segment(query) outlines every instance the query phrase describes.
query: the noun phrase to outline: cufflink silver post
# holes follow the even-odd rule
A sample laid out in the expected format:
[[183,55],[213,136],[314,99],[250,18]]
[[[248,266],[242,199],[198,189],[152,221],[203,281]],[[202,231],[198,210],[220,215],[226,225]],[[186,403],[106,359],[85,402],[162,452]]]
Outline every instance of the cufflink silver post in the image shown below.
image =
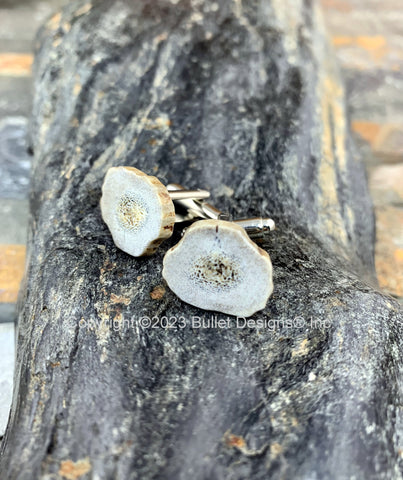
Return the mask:
[[183,188],[173,191],[168,190],[168,193],[172,201],[197,200],[202,200],[206,199],[210,197],[210,193],[206,190],[201,189],[195,190],[190,190]]
[[[257,242],[264,241],[268,233],[275,229],[275,221],[269,218],[255,217],[240,219],[232,219],[229,214],[221,211],[212,205],[204,201],[205,199],[193,197],[189,197],[181,199],[177,199],[176,203],[184,209],[184,213],[176,212],[175,219],[175,223],[204,219],[223,220],[230,221],[242,227],[246,232],[250,238]],[[167,188],[170,195],[177,193],[185,189],[179,184],[168,184]]]

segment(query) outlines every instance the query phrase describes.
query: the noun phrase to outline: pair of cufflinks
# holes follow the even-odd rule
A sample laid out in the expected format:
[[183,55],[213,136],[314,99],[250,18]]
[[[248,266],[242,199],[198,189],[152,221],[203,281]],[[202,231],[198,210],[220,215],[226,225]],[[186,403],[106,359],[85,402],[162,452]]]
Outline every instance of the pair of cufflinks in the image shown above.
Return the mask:
[[175,223],[187,222],[191,225],[184,229],[179,243],[167,251],[164,257],[162,274],[170,289],[182,300],[201,309],[217,311],[240,317],[247,317],[264,308],[273,290],[272,275],[272,266],[269,254],[258,246],[253,240],[259,241],[275,228],[274,221],[270,219],[256,218],[230,221],[228,216],[206,202],[210,192],[203,190],[188,190],[177,184],[163,185],[156,177],[148,175],[133,167],[122,166],[109,168],[102,187],[101,208],[102,217],[110,231],[116,246],[133,257],[153,254],[163,241],[171,237]]

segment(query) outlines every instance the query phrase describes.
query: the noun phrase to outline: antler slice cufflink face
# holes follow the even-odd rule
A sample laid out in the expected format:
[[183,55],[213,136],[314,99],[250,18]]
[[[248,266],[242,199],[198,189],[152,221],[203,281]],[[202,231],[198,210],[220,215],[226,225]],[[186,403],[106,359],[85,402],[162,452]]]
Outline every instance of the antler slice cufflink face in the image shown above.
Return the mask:
[[102,217],[111,232],[114,242],[118,248],[133,256],[149,255],[155,252],[161,242],[171,236],[175,220],[175,211],[173,202],[165,186],[155,177],[147,175],[136,168],[123,166],[110,168],[105,177],[102,189],[101,206]]
[[202,220],[194,223],[186,231],[179,243],[168,251],[164,258],[163,276],[174,293],[185,302],[206,310],[213,310],[241,317],[247,317],[264,308],[273,290],[272,275],[272,265],[269,255],[255,244],[249,237],[244,228],[235,223],[221,220]]

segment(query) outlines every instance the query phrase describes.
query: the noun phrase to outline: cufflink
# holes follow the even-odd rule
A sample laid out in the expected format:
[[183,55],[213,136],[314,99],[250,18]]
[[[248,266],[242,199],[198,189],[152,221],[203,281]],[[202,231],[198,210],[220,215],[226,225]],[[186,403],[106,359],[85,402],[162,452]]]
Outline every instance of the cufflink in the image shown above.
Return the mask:
[[174,202],[189,200],[202,200],[209,197],[209,192],[205,190],[188,190],[183,188],[170,191],[155,176],[150,176],[133,167],[121,166],[109,168],[105,176],[102,188],[102,195],[100,203],[102,216],[110,231],[116,246],[125,252],[133,256],[151,255],[155,252],[161,243],[172,235],[175,219],[175,209]]
[[213,310],[240,317],[247,317],[264,308],[273,290],[271,256],[251,239],[262,242],[268,233],[275,228],[274,220],[267,218],[252,218],[232,221],[222,220],[225,215],[217,209],[202,201],[186,200],[187,215],[205,219],[196,221],[185,230],[181,240],[164,255],[162,274],[170,289],[183,301],[205,310]]

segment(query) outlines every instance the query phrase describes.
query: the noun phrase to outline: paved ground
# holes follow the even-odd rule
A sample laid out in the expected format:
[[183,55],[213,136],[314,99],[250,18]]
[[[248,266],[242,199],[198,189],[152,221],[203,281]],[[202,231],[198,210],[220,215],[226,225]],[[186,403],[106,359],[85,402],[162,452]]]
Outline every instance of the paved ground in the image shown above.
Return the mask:
[[367,166],[369,181],[374,202],[377,224],[376,265],[379,283],[382,289],[395,297],[403,299],[403,12],[401,0],[321,0],[329,32],[343,71],[346,85],[352,128],[356,135],[362,156]]
[[[400,0],[321,0],[329,32],[344,73],[352,124],[362,156],[366,163],[377,216],[376,266],[381,288],[399,298],[403,298],[403,47],[403,12]],[[14,308],[20,281],[24,271],[26,227],[27,223],[30,158],[27,152],[26,133],[32,98],[30,69],[32,61],[32,47],[34,35],[38,26],[67,0],[0,0],[0,295],[0,345],[0,436],[6,423],[11,396],[14,347],[13,332]]]

